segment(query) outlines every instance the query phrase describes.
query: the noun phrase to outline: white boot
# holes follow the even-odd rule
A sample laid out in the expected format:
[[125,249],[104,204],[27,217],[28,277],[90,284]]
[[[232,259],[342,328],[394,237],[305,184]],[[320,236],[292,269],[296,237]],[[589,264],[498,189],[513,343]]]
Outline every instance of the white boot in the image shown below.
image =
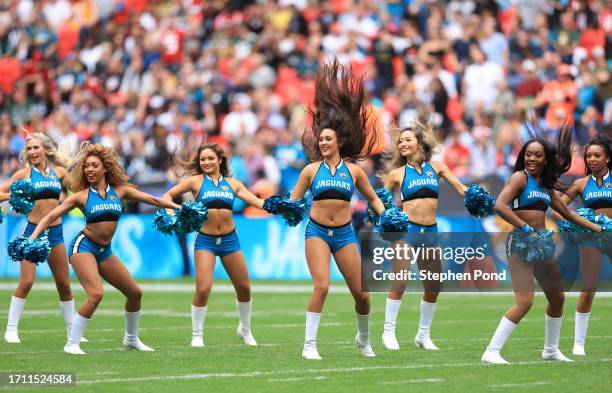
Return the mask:
[[207,312],[207,306],[199,307],[192,305],[191,304],[192,327],[192,336],[191,347],[204,347],[203,332],[204,323]]
[[85,330],[90,320],[81,316],[77,313],[74,317],[68,340],[64,348],[64,352],[71,354],[78,355],[85,355],[85,352],[82,351],[79,345],[83,336]]
[[6,329],[4,337],[4,342],[16,344],[20,343],[20,339],[18,335],[18,326],[21,314],[23,310],[25,303],[26,299],[19,298],[14,296],[12,296],[9,308],[8,320]]
[[134,349],[140,351],[146,352],[150,352],[154,351],[154,349],[145,345],[141,341],[138,336],[138,328],[140,313],[140,311],[132,312],[125,311],[125,333],[124,337],[123,344],[126,349]]
[[485,363],[498,364],[509,364],[506,360],[501,357],[500,353],[505,343],[515,329],[517,325],[504,316],[501,320],[486,350],[480,360]]
[[249,346],[257,346],[257,343],[252,334],[250,326],[251,312],[252,301],[244,302],[236,301],[236,304],[239,316],[239,325],[237,331],[238,336],[242,338],[245,344]]
[[545,338],[544,349],[542,352],[542,360],[573,362],[572,360],[563,355],[559,349],[559,341],[562,321],[562,317],[556,318],[545,315]]
[[320,323],[322,313],[307,312],[306,314],[305,339],[302,354],[302,358],[309,360],[320,360],[322,359],[317,350],[317,344],[316,346],[318,328]]
[[494,364],[510,364],[506,360],[502,358],[499,352],[492,351],[486,350],[483,354],[481,358],[481,362],[485,363]]
[[401,300],[397,300],[388,298],[386,300],[385,316],[385,320],[383,328],[382,341],[385,348],[389,350],[399,350],[399,344],[396,338],[395,332],[396,326],[397,317],[401,304]]
[[375,357],[375,354],[372,349],[370,341],[370,314],[365,315],[357,314],[358,332],[355,338],[356,343],[361,352],[362,356],[367,357]]
[[434,315],[437,303],[431,303],[421,300],[420,309],[420,315],[419,328],[416,336],[415,337],[415,343],[416,347],[434,351],[438,350],[437,346],[433,343],[430,337],[430,331],[431,325]]
[[575,335],[573,349],[573,354],[577,356],[585,356],[585,344],[590,315],[590,313],[581,313],[576,310],[575,317]]
[[[74,299],[67,301],[60,301],[60,309],[65,323],[67,334],[68,339],[70,335],[70,331],[72,326],[75,313],[75,308]],[[85,337],[81,337],[80,342],[89,342]]]

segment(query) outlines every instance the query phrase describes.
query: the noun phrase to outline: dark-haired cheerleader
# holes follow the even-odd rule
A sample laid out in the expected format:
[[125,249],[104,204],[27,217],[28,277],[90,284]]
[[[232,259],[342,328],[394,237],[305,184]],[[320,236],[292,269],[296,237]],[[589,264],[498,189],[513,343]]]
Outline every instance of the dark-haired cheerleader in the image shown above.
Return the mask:
[[571,139],[572,127],[564,126],[559,130],[556,147],[544,138],[532,138],[523,146],[518,155],[513,174],[508,181],[497,199],[495,210],[500,216],[516,228],[509,236],[507,242],[508,261],[515,295],[515,303],[503,316],[481,360],[486,363],[507,364],[500,354],[504,344],[516,327],[532,306],[534,297],[533,282],[534,276],[541,286],[548,301],[545,317],[545,338],[542,360],[571,361],[559,351],[559,341],[565,297],[558,266],[552,257],[546,260],[530,263],[524,260],[514,250],[522,234],[545,229],[545,212],[549,206],[568,220],[590,230],[600,232],[602,228],[586,220],[571,210],[555,192],[563,188],[558,179],[571,166]]
[[362,292],[360,261],[356,237],[351,221],[350,200],[356,187],[373,206],[376,213],[381,214],[384,207],[369,182],[366,173],[358,166],[346,160],[368,157],[375,147],[376,139],[366,130],[370,114],[364,107],[364,91],[361,78],[354,76],[351,68],[344,67],[335,60],[320,66],[317,73],[314,107],[310,112],[313,118],[312,128],[303,133],[302,144],[311,161],[302,171],[291,196],[292,201],[302,198],[309,188],[312,195],[313,201],[305,236],[305,252],[308,265],[313,281],[313,290],[307,310],[303,358],[315,360],[321,359],[316,347],[317,333],[324,303],[329,288],[330,272],[330,256],[332,255],[349,288],[354,299],[357,316],[358,332],[355,341],[364,357],[375,357],[370,342],[370,301],[368,292]]
[[[611,174],[612,166],[611,159],[612,153],[611,140],[605,134],[592,139],[585,148],[584,157],[586,172],[586,176],[575,181],[562,197],[563,201],[568,204],[578,196],[582,199],[583,207],[593,209],[596,214],[602,214],[608,217],[612,217],[612,178]],[[597,282],[602,260],[602,253],[595,246],[586,246],[580,247],[580,268],[582,280],[582,289],[577,303],[575,317],[575,330],[573,354],[579,356],[585,356],[585,341],[591,310],[597,287]]]
[[217,256],[220,258],[234,286],[237,296],[236,304],[239,318],[237,333],[243,340],[246,345],[253,346],[258,345],[251,332],[251,298],[249,274],[232,217],[233,202],[236,197],[257,208],[262,209],[265,201],[253,195],[240,181],[231,177],[228,159],[221,147],[216,144],[203,144],[187,153],[187,159],[181,163],[187,177],[165,193],[163,198],[170,201],[188,192],[192,193],[196,201],[202,203],[208,210],[208,218],[196,236],[195,255],[196,289],[191,308],[192,322],[192,336],[191,347],[204,347],[203,333],[204,323],[208,308],[208,299],[211,292],[214,268]]

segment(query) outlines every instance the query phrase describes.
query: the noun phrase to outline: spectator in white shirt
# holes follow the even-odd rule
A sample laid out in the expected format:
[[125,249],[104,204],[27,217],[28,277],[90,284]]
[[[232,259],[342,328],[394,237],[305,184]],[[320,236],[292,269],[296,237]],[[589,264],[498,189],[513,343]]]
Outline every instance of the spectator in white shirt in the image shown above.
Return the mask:
[[233,98],[231,110],[223,120],[221,128],[221,134],[230,141],[234,141],[238,138],[245,136],[251,136],[257,131],[259,124],[257,117],[254,112],[250,109],[251,103],[249,96],[243,93],[239,93]]
[[474,63],[467,66],[463,80],[463,91],[465,95],[465,106],[468,112],[473,113],[474,109],[479,108],[489,111],[492,109],[498,94],[498,87],[499,83],[504,77],[502,68],[497,64],[487,60],[486,56],[480,47],[475,43],[470,46],[470,56]]

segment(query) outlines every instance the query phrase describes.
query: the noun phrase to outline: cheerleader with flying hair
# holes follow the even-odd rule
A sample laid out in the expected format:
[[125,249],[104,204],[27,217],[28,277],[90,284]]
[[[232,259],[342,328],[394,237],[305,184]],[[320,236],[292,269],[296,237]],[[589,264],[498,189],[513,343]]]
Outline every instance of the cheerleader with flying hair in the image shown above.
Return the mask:
[[213,274],[217,256],[219,257],[236,291],[237,297],[236,304],[239,320],[237,334],[248,346],[256,346],[257,343],[251,332],[251,295],[249,275],[244,255],[241,248],[233,218],[233,206],[235,198],[239,198],[249,205],[263,210],[264,201],[253,194],[238,180],[232,177],[229,168],[229,161],[223,149],[218,144],[202,144],[194,148],[188,148],[187,159],[180,162],[184,172],[178,175],[188,176],[165,193],[163,198],[169,201],[173,200],[188,192],[194,196],[196,202],[200,202],[208,209],[208,217],[197,234],[195,244],[195,274],[196,288],[191,307],[192,323],[192,347],[204,347],[203,335],[204,323],[208,308],[208,303],[213,281]]
[[363,356],[375,357],[370,341],[370,304],[369,293],[362,291],[360,257],[357,246],[357,240],[351,221],[350,201],[356,187],[369,200],[377,214],[382,214],[384,207],[369,182],[366,173],[358,166],[347,160],[367,158],[375,149],[376,140],[372,133],[367,130],[371,114],[364,106],[365,94],[361,78],[354,76],[352,69],[341,65],[335,60],[320,66],[316,75],[314,109],[308,110],[313,120],[312,127],[304,132],[301,143],[311,162],[301,172],[291,196],[291,200],[299,200],[309,189],[313,200],[305,235],[305,250],[308,267],[313,280],[313,291],[306,312],[305,339],[302,354],[303,359],[321,360],[316,346],[317,334],[325,299],[328,292],[330,277],[330,256],[332,255],[349,288],[355,302],[358,331],[355,341]]
[[[26,167],[15,172],[8,182],[0,187],[0,202],[7,200],[12,196],[9,191],[12,184],[28,180],[33,188],[33,206],[27,215],[28,222],[22,235],[26,237],[30,236],[42,218],[59,205],[69,159],[66,154],[62,153],[55,142],[45,134],[38,132],[27,135],[25,142],[25,146],[19,157],[20,161],[25,163]],[[59,295],[60,309],[66,326],[67,334],[70,332],[75,312],[73,295],[71,290],[67,257],[64,242],[61,217],[49,223],[49,227],[45,234],[50,242],[51,250],[48,261],[56,286]],[[10,302],[8,320],[4,338],[6,343],[20,343],[18,332],[18,326],[21,314],[25,304],[26,298],[34,283],[36,272],[36,264],[23,260],[20,264],[20,272],[19,281]]]
[[[605,135],[599,135],[589,141],[585,148],[584,157],[586,176],[576,180],[560,198],[567,204],[571,203],[579,195],[585,208],[593,209],[596,215],[601,214],[608,217],[612,217],[612,164],[611,160],[612,152],[611,139]],[[575,317],[575,330],[573,354],[577,356],[584,356],[586,336],[592,305],[596,293],[597,283],[602,261],[602,252],[592,245],[585,245],[580,248],[580,268],[582,280],[582,287],[576,308]],[[560,218],[557,214],[556,218]]]
[[174,209],[181,207],[170,201],[141,192],[128,183],[128,177],[118,161],[118,157],[113,149],[97,144],[84,145],[69,167],[65,182],[74,193],[41,219],[31,235],[30,240],[35,239],[51,224],[55,222],[64,214],[76,207],[80,208],[84,213],[86,224],[73,240],[69,248],[69,260],[88,298],[78,309],[68,340],[64,348],[64,352],[79,355],[85,355],[79,345],[85,329],[103,297],[102,278],[125,295],[125,332],[123,344],[126,349],[134,349],[140,351],[154,351],[142,343],[138,336],[142,291],[126,268],[111,250],[111,242],[117,228],[118,221],[122,212],[122,200],[129,200],[166,208]]
[[572,155],[571,146],[572,126],[563,125],[557,133],[556,147],[543,137],[533,137],[523,145],[517,157],[513,174],[506,183],[496,201],[495,210],[502,218],[515,227],[514,231],[509,234],[507,241],[507,256],[515,297],[515,303],[503,316],[481,360],[486,363],[503,364],[509,363],[499,355],[503,346],[518,324],[531,308],[534,299],[533,282],[534,277],[542,287],[548,302],[545,314],[545,331],[544,348],[541,355],[543,360],[560,361],[571,361],[559,350],[559,342],[565,297],[559,268],[553,257],[541,260],[535,259],[531,261],[521,256],[514,243],[518,245],[523,234],[545,229],[545,213],[549,206],[566,219],[591,231],[600,232],[602,228],[586,220],[570,209],[556,192],[564,189],[563,185],[558,178],[570,168]]

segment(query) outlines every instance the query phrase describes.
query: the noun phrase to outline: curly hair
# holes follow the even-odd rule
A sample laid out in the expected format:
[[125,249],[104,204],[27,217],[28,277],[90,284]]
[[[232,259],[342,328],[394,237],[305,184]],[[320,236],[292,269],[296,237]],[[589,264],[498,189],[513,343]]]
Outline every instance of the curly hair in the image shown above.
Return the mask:
[[592,172],[587,162],[586,154],[586,150],[591,146],[600,146],[604,150],[605,154],[608,159],[607,168],[608,166],[608,171],[612,171],[612,160],[610,159],[612,155],[612,142],[610,138],[605,134],[601,134],[591,139],[585,147],[584,152],[584,159],[586,175],[590,175]]
[[70,164],[67,169],[68,173],[66,177],[66,185],[71,191],[76,192],[85,189],[89,186],[89,182],[86,177],[84,171],[85,162],[88,157],[95,156],[99,158],[103,166],[106,170],[105,178],[108,184],[114,187],[128,184],[129,177],[126,173],[124,169],[119,163],[119,157],[114,149],[98,144],[84,144],[73,161]]
[[202,143],[198,145],[194,144],[188,144],[183,150],[183,155],[185,159],[175,156],[175,158],[179,165],[174,171],[176,176],[180,178],[204,173],[200,165],[200,155],[203,150],[210,149],[216,154],[220,164],[220,172],[223,177],[231,177],[232,175],[229,168],[229,160],[225,152],[218,144],[210,143]]
[[518,155],[515,163],[514,172],[522,171],[526,169],[525,160],[525,156],[528,146],[534,143],[539,143],[544,147],[546,162],[540,178],[540,183],[545,189],[563,191],[568,187],[558,180],[563,173],[567,172],[571,166],[572,156],[571,138],[573,130],[573,126],[569,124],[563,124],[557,132],[556,146],[546,139],[538,134],[529,124],[525,124],[531,137],[522,147]]
[[438,142],[434,134],[434,128],[432,122],[416,119],[411,122],[407,127],[395,127],[390,130],[391,138],[393,142],[393,152],[390,160],[388,161],[387,168],[389,170],[402,167],[408,163],[408,160],[403,156],[398,147],[399,141],[400,138],[405,131],[411,131],[414,135],[419,145],[419,161],[424,162],[431,161],[431,158],[435,152]]
[[352,68],[341,65],[335,57],[331,62],[325,63],[318,68],[315,84],[314,110],[309,107],[307,111],[312,118],[313,123],[311,128],[306,130],[302,136],[302,144],[305,152],[311,161],[317,161],[323,158],[318,145],[321,132],[325,129],[331,129],[335,131],[339,146],[339,150],[341,158],[356,159],[365,159],[374,151],[377,141],[371,134],[374,130],[369,130],[368,123],[373,113],[364,107],[365,93],[363,85],[363,78],[355,76]]
[[36,132],[28,135],[26,138],[24,147],[19,156],[19,160],[24,163],[31,165],[27,154],[27,143],[34,139],[39,140],[45,150],[45,160],[52,165],[67,168],[70,160],[67,154],[59,148],[58,144],[53,139],[41,132]]

